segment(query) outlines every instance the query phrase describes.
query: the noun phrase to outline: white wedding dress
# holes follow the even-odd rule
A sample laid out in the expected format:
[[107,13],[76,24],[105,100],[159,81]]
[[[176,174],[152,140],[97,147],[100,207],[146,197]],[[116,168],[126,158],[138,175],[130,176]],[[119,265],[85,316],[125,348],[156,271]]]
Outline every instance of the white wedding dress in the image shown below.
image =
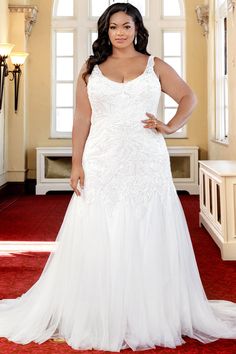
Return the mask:
[[95,349],[118,352],[122,349],[130,347],[134,350],[141,350],[160,346],[173,348],[184,343],[183,335],[194,338],[206,343],[222,338],[236,338],[236,304],[229,301],[207,299],[200,278],[184,214],[172,180],[168,151],[162,134],[153,129],[144,128],[141,120],[146,119],[146,112],[156,114],[161,90],[160,83],[153,69],[153,56],[149,56],[145,71],[139,77],[124,83],[115,82],[105,77],[96,64],[89,79],[88,93],[92,108],[91,127],[84,151],[83,160],[85,175],[85,184],[80,197],[73,194],[57,237],[57,247],[55,253],[51,253],[39,280],[23,295],[15,299],[0,300],[0,336],[15,342],[24,344],[32,341],[41,343],[51,338],[64,338],[69,345],[76,349]]

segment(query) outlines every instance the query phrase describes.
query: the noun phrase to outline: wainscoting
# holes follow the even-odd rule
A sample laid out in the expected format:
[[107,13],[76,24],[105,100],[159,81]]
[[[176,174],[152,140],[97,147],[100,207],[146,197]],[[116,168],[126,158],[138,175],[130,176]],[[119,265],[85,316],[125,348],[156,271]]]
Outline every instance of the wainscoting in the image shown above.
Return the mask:
[[199,223],[205,227],[221,250],[222,259],[227,260],[236,260],[236,161],[218,160],[205,160],[199,161],[200,167],[200,208]]
[[[45,194],[49,191],[71,190],[69,182],[71,167],[71,161],[72,151],[71,147],[37,147],[37,174],[36,195]],[[168,148],[170,156],[171,169],[174,183],[177,190],[182,190],[187,191],[191,194],[199,194],[198,179],[198,146],[185,146],[171,147]]]

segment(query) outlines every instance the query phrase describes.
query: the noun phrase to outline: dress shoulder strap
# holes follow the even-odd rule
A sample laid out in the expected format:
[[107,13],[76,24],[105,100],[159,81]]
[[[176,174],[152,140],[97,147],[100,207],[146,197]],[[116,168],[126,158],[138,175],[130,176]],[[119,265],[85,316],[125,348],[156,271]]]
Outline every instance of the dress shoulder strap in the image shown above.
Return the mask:
[[154,57],[155,56],[151,55],[149,57],[148,63],[148,67],[153,67],[154,65]]
[[146,68],[146,72],[151,72],[153,71],[154,61],[154,56],[152,55],[150,55],[148,59],[147,67]]

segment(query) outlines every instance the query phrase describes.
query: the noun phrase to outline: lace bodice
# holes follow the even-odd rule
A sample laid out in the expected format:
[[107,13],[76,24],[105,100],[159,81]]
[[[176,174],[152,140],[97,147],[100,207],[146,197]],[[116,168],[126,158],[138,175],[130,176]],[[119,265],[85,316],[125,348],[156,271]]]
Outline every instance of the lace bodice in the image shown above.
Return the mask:
[[153,69],[153,57],[149,56],[145,71],[140,75],[134,79],[124,83],[120,83],[109,79],[103,75],[98,65],[95,65],[94,69],[89,79],[88,93],[92,108],[92,124],[96,123],[101,124],[103,119],[109,116],[109,122],[117,124],[119,123],[133,125],[142,127],[141,118],[147,118],[144,113],[148,112],[156,114],[161,90],[160,89],[160,83]]
[[140,120],[147,119],[146,112],[156,115],[161,91],[160,82],[153,68],[154,58],[150,55],[144,72],[136,78],[124,83],[115,82],[103,75],[99,67],[95,65],[88,82],[88,94],[92,109],[91,124],[90,132],[86,142],[83,157],[83,164],[85,172],[85,184],[83,194],[87,202],[93,201],[97,197],[102,197],[110,211],[120,201],[130,200],[137,204],[145,205],[155,191],[164,195],[166,189],[172,186],[172,181],[169,163],[169,156],[163,135],[154,129],[144,128],[144,123]]

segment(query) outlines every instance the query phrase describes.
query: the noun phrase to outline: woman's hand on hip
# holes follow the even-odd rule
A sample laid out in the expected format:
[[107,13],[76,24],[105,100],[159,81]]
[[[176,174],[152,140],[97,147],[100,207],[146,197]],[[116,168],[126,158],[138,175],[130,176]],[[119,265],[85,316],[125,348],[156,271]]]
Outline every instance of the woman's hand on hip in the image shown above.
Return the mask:
[[153,114],[147,112],[146,114],[149,118],[141,121],[144,123],[145,123],[144,128],[156,129],[159,132],[163,134],[169,134],[173,133],[172,129],[167,125],[161,121],[156,118]]
[[74,167],[72,165],[72,168],[70,180],[70,185],[78,197],[79,196],[81,195],[80,189],[79,191],[78,187],[78,182],[79,184],[81,189],[85,188],[84,187],[84,171],[82,166],[78,166]]

